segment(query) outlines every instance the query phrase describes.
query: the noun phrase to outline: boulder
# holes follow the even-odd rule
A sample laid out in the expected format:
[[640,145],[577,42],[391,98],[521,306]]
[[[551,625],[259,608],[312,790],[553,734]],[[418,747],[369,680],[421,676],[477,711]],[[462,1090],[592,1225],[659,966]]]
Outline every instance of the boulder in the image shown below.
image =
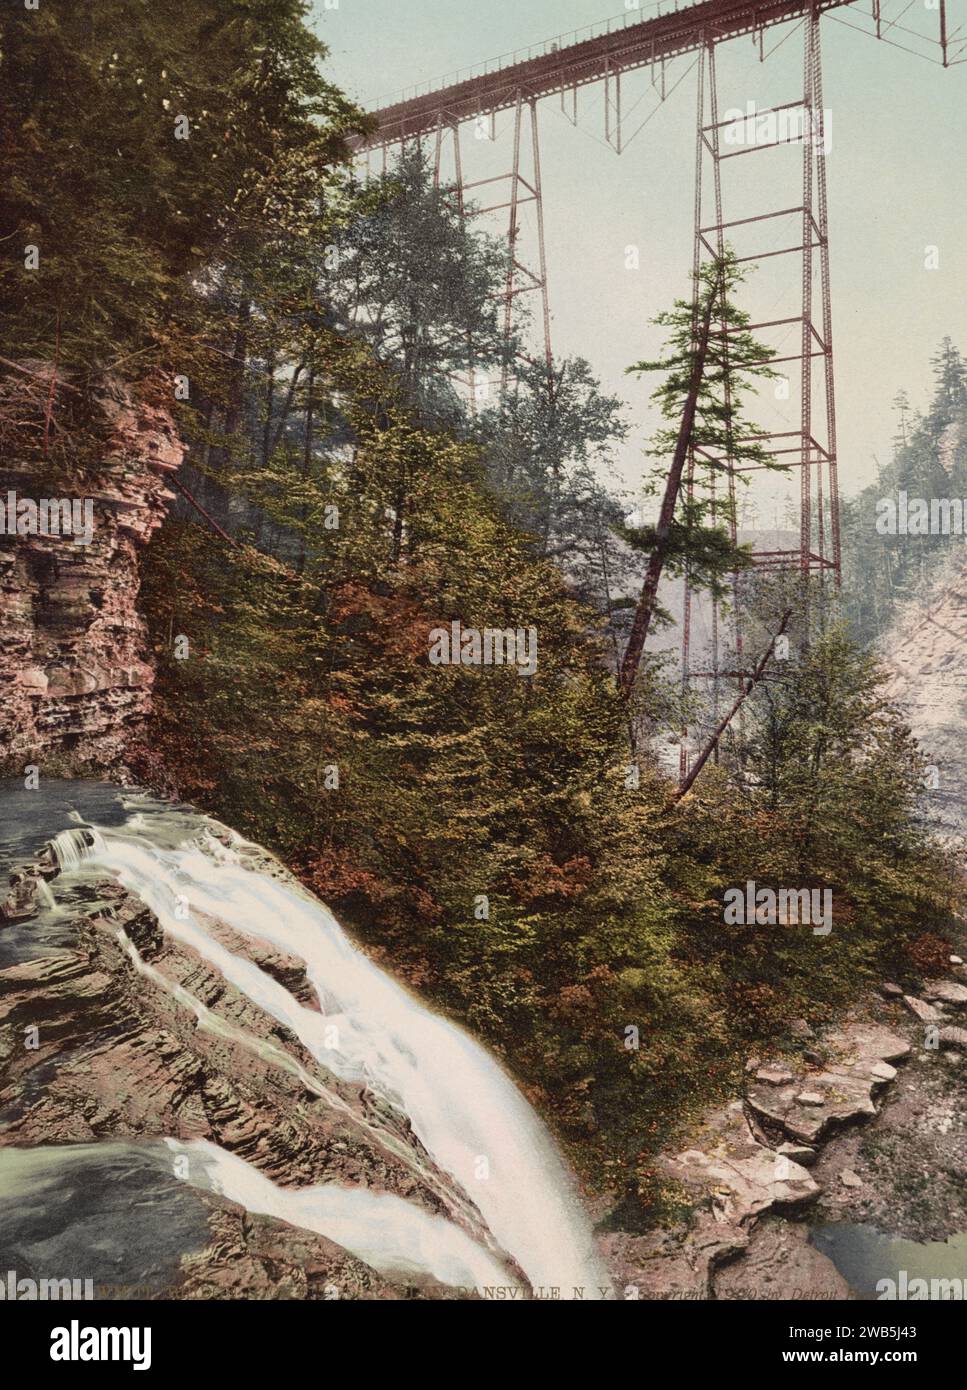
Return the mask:
[[787,1067],[780,1064],[768,1064],[759,1068],[755,1074],[756,1080],[773,1085],[782,1085],[790,1083],[794,1078],[793,1072]]
[[655,1231],[639,1236],[624,1232],[610,1233],[600,1237],[600,1250],[612,1274],[619,1299],[631,1297],[630,1290],[637,1290],[639,1298],[653,1300],[705,1300],[712,1296],[711,1281],[714,1270],[743,1251],[748,1246],[749,1234],[742,1229],[722,1222],[709,1210],[698,1215],[692,1228],[686,1232]]
[[37,910],[39,875],[23,870],[18,870],[10,875],[9,886],[6,896],[0,902],[0,924],[25,920],[33,916]]
[[943,980],[933,980],[925,983],[923,992],[927,999],[958,1007],[962,1007],[967,1004],[967,986],[955,982]]
[[940,1010],[925,1001],[909,995],[904,995],[904,1001],[908,1007],[922,1023],[938,1023],[942,1017]]
[[849,1285],[830,1260],[809,1242],[810,1228],[804,1223],[787,1221],[766,1216],[757,1224],[742,1258],[727,1263],[713,1273],[712,1288],[715,1300],[791,1301],[828,1302],[850,1299]]
[[897,1069],[889,1063],[882,1061],[876,1061],[870,1067],[870,1075],[878,1081],[882,1083],[888,1082],[894,1080],[897,1074]]
[[754,1138],[740,1104],[715,1113],[710,1119],[702,1148],[692,1148],[664,1161],[663,1166],[668,1175],[705,1199],[718,1220],[726,1226],[743,1228],[761,1213],[775,1206],[794,1206],[816,1199],[820,1187],[802,1165],[760,1143]]

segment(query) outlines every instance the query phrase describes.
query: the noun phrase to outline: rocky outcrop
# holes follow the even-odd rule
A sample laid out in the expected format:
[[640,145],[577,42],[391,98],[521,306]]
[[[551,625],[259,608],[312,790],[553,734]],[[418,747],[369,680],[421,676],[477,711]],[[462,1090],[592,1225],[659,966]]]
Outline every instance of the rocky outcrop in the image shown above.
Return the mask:
[[880,643],[881,655],[890,677],[882,693],[900,708],[920,742],[929,768],[926,781],[926,806],[934,827],[958,836],[967,833],[967,756],[963,735],[967,696],[964,655],[967,644],[967,566],[961,554],[956,554],[944,568],[924,600],[913,602]]
[[[101,884],[90,888],[90,909],[78,914],[76,946],[0,969],[0,1144],[25,1148],[124,1141],[206,1140],[243,1159],[281,1188],[328,1184],[391,1193],[455,1222],[489,1244],[482,1221],[468,1198],[434,1166],[404,1118],[362,1085],[342,1081],[319,1064],[294,1034],[248,999],[190,947],[164,934],[153,914],[115,885]],[[459,1297],[428,1278],[417,1291],[380,1275],[330,1240],[273,1219],[245,1212],[216,1192],[205,1192],[211,1238],[208,1248],[185,1255],[180,1282],[169,1297]],[[258,940],[242,940],[223,924],[210,924],[222,944],[245,955],[308,1004],[317,1004],[302,961]],[[43,863],[19,872],[18,882],[44,882]]]
[[651,1299],[706,1299],[711,1297],[715,1271],[745,1252],[760,1215],[774,1208],[797,1208],[814,1200],[821,1190],[806,1169],[786,1154],[763,1143],[755,1136],[741,1100],[708,1115],[691,1148],[660,1161],[661,1174],[688,1194],[695,1207],[689,1228],[651,1233],[641,1237],[618,1234],[605,1237],[605,1253],[620,1288],[637,1288],[639,1297]]
[[638,1297],[669,1299],[748,1298],[846,1298],[850,1291],[829,1260],[808,1244],[808,1228],[778,1221],[779,1214],[800,1215],[821,1197],[824,1184],[808,1169],[818,1159],[817,1145],[841,1125],[877,1113],[875,1094],[898,1075],[891,1063],[909,1055],[910,1043],[879,1023],[859,1019],[827,1033],[820,1042],[827,1062],[809,1067],[777,1061],[751,1066],[754,1076],[745,1098],[708,1114],[688,1149],[659,1159],[659,1172],[692,1206],[688,1223],[640,1236],[616,1234],[605,1237],[605,1252],[620,1287],[638,1289]]
[[813,1145],[826,1136],[831,1129],[861,1117],[876,1114],[875,1093],[894,1078],[897,1072],[889,1063],[906,1057],[910,1051],[909,1043],[880,1025],[857,1025],[829,1035],[824,1042],[834,1058],[827,1065],[782,1085],[752,1085],[747,1096],[747,1103],[759,1121],[777,1127],[789,1138]]
[[829,1259],[810,1242],[810,1228],[807,1224],[789,1222],[773,1216],[765,1216],[742,1252],[742,1258],[726,1265],[714,1274],[713,1293],[717,1300],[847,1300],[850,1296],[849,1285]]
[[395,1285],[335,1244],[322,1237],[262,1216],[253,1216],[231,1204],[214,1202],[209,1217],[210,1242],[205,1249],[185,1256],[179,1283],[164,1296],[186,1299],[205,1299],[392,1300],[419,1298],[453,1298],[453,1291],[431,1284],[416,1290]]
[[733,1225],[720,1223],[709,1211],[700,1211],[689,1229],[662,1230],[641,1236],[618,1232],[602,1237],[601,1246],[621,1296],[646,1300],[704,1300],[711,1297],[712,1283],[716,1269],[743,1253],[749,1242],[749,1231]]
[[936,1039],[895,1005],[895,1026],[908,1028],[913,1046],[911,1057],[899,1070],[896,1081],[886,1089],[877,1117],[868,1124],[844,1127],[824,1145],[813,1171],[823,1190],[815,1208],[815,1218],[821,1226],[871,1228],[898,1241],[943,1242],[967,1229],[967,1128],[964,1103],[967,1080],[962,1056],[967,1049],[967,1028],[941,1026]]
[[644,1235],[613,1234],[605,1237],[605,1249],[619,1285],[643,1298],[698,1299],[846,1299],[854,1295],[830,1258],[810,1240],[812,1224],[852,1222],[919,1240],[942,1241],[967,1224],[967,1125],[963,1124],[966,1044],[963,954],[949,956],[950,977],[925,980],[917,996],[889,983],[840,1024],[816,1036],[800,1024],[790,1025],[788,1036],[796,1041],[781,1058],[751,1058],[745,1068],[749,1079],[743,1099],[709,1113],[686,1149],[658,1160],[670,1204],[689,1209],[687,1219]]
[[776,1206],[794,1206],[813,1200],[820,1190],[806,1169],[787,1155],[766,1146],[755,1137],[741,1101],[735,1101],[724,1111],[713,1113],[699,1138],[703,1146],[689,1149],[666,1160],[664,1167],[670,1177],[701,1196],[708,1196],[712,1211],[720,1222],[742,1227],[764,1211]]
[[[96,461],[69,480],[30,461],[17,461],[16,446],[7,439],[0,474],[0,503],[6,508],[9,496],[36,501],[53,496],[93,504],[93,525],[89,544],[65,534],[0,534],[0,746],[9,770],[53,752],[78,765],[113,766],[121,757],[126,741],[149,711],[153,678],[144,623],[137,610],[139,551],[164,518],[171,494],[165,480],[181,464],[184,452],[170,415],[162,406],[137,400],[121,385],[104,387],[88,406],[93,418],[84,425],[84,438],[101,440]],[[16,402],[28,414],[39,380],[49,379],[37,363],[22,375],[11,374],[0,381],[0,409]]]

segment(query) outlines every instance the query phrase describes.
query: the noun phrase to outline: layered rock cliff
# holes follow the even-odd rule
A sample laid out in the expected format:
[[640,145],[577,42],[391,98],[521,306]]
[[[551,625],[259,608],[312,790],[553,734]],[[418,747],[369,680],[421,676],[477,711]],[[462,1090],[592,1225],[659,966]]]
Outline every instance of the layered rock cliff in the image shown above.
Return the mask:
[[881,658],[891,675],[883,693],[901,708],[921,746],[929,766],[926,779],[927,803],[931,820],[939,830],[957,836],[967,833],[967,751],[963,735],[967,713],[967,556],[957,552],[940,572],[925,600],[913,602],[880,643]]
[[[434,1166],[406,1122],[364,1085],[347,1084],[318,1065],[295,1035],[252,1003],[192,949],[165,936],[152,912],[114,883],[104,882],[73,890],[69,947],[43,951],[0,970],[0,1154],[64,1155],[55,1181],[70,1184],[69,1163],[88,1155],[148,1152],[201,1140],[239,1158],[285,1191],[324,1183],[344,1189],[391,1194],[435,1216],[455,1220],[475,1238],[484,1237],[484,1227],[471,1203]],[[137,1297],[453,1298],[461,1294],[431,1278],[388,1278],[326,1237],[241,1207],[218,1192],[191,1189],[202,1208],[202,1237],[186,1244],[167,1284],[137,1291]],[[302,960],[284,955],[262,940],[241,941],[225,923],[211,922],[219,941],[283,984],[306,1007],[319,1008]],[[48,896],[43,885],[59,878],[58,863],[49,850],[14,876],[34,893],[22,892],[16,917],[29,933]],[[161,1176],[151,1198],[142,1193],[145,1223],[182,1183],[173,1156],[159,1162]],[[119,1192],[121,1208],[106,1219],[117,1224],[127,1198]]]
[[[54,382],[42,364],[26,364],[0,379],[0,502],[6,520],[12,502],[66,498],[92,504],[93,523],[89,543],[65,534],[0,534],[0,754],[10,771],[51,754],[70,765],[103,770],[118,763],[126,743],[149,711],[153,678],[144,623],[137,610],[139,552],[163,519],[171,494],[165,478],[180,466],[185,450],[165,407],[137,398],[117,381],[84,396],[84,420],[72,437],[70,416],[81,394],[68,382]],[[96,439],[96,457],[71,468],[72,442],[81,432],[88,447]],[[43,432],[43,452],[37,442]]]

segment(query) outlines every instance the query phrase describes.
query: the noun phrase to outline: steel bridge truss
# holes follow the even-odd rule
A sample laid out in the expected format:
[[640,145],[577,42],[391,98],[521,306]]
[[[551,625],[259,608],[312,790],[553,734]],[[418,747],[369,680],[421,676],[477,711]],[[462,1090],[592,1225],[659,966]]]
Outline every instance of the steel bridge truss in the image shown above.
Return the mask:
[[[765,455],[765,461],[752,463],[694,448],[685,477],[687,496],[693,498],[697,466],[708,468],[714,517],[716,471],[722,480],[721,508],[734,546],[738,540],[737,476],[773,468],[799,474],[799,544],[752,550],[753,563],[759,570],[798,570],[806,586],[812,575],[829,577],[838,587],[841,573],[832,314],[830,285],[824,117],[819,8],[815,7],[802,22],[803,56],[802,94],[785,103],[757,109],[742,123],[752,136],[765,125],[767,138],[744,141],[738,149],[724,144],[725,131],[735,131],[736,117],[722,118],[717,79],[715,34],[708,34],[699,58],[695,170],[693,277],[697,288],[702,267],[723,257],[728,247],[739,264],[782,258],[800,291],[799,312],[793,316],[750,323],[748,333],[796,338],[796,351],[774,350],[769,362],[796,385],[799,408],[798,427],[770,430],[747,437]],[[744,217],[726,218],[724,189],[736,158],[767,154],[790,142],[789,129],[801,134],[801,202],[793,205],[765,206]],[[713,603],[710,618],[711,671],[692,669],[693,589],[686,573],[683,603],[681,671],[684,691],[692,680],[711,681],[713,714],[718,714],[720,671],[719,616]],[[746,687],[741,670],[744,644],[740,618],[740,576],[733,575],[731,625],[739,693]],[[743,251],[757,230],[768,225],[782,244],[771,250]],[[728,367],[728,337],[732,330],[723,317],[718,330],[725,367],[723,389],[728,406],[732,384]],[[680,777],[688,773],[690,747],[687,727],[680,743]]]
[[[795,315],[749,324],[749,332],[779,339],[770,360],[796,388],[799,419],[753,437],[768,461],[750,464],[734,457],[691,454],[686,473],[686,492],[694,497],[697,467],[708,464],[721,479],[720,503],[734,543],[738,536],[736,493],[741,474],[779,465],[798,478],[798,542],[752,552],[756,570],[798,573],[805,597],[818,578],[839,586],[841,570],[832,316],[820,22],[823,16],[948,67],[967,61],[967,35],[948,23],[947,0],[933,0],[936,32],[911,29],[906,0],[704,0],[643,19],[635,7],[586,36],[577,34],[498,60],[440,85],[417,88],[376,112],[374,130],[357,148],[370,173],[374,154],[380,152],[385,173],[388,148],[432,141],[434,180],[439,187],[445,149],[452,157],[454,195],[461,215],[506,214],[507,269],[501,309],[505,339],[515,334],[515,309],[524,295],[538,295],[541,348],[548,366],[553,362],[537,108],[539,100],[557,95],[566,119],[577,126],[579,90],[597,83],[603,88],[604,146],[620,156],[651,116],[630,133],[622,75],[648,68],[651,92],[660,106],[688,72],[669,84],[666,64],[689,53],[697,70],[693,268],[696,286],[701,268],[730,250],[739,263],[782,259],[799,306]],[[750,37],[762,62],[768,57],[767,31],[797,21],[803,37],[802,89],[787,102],[756,110],[756,118],[799,120],[802,139],[755,140],[733,149],[727,134],[736,117],[722,117],[716,69],[716,48],[742,36]],[[802,147],[800,200],[778,208],[764,205],[742,217],[726,217],[734,160],[792,143]],[[720,669],[719,615],[712,604],[709,669],[692,669],[693,589],[686,577],[682,629],[682,689],[697,680],[708,681],[716,714],[721,680],[735,681],[740,694],[747,686],[738,603],[741,579],[734,575],[729,670]],[[510,167],[483,179],[465,181],[460,126],[473,121],[475,137],[495,142],[497,114],[511,112]],[[529,206],[535,215],[536,244],[526,256],[521,245],[522,213]],[[782,244],[768,250],[744,248],[751,235],[766,227]],[[689,768],[689,730],[685,728],[680,743],[680,776]],[[477,403],[478,374],[471,368],[468,381],[472,409]],[[512,369],[508,361],[501,371],[501,388],[506,390]],[[727,351],[729,325],[722,321],[718,330]],[[783,343],[793,335],[794,351]]]

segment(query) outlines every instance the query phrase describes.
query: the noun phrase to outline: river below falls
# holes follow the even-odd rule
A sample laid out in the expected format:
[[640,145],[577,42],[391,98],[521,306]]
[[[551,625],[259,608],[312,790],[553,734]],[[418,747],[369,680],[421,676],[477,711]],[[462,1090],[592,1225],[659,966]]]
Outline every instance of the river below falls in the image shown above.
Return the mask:
[[208,1242],[208,1206],[198,1191],[175,1177],[160,1145],[106,1142],[97,1144],[46,1146],[30,1149],[0,1148],[0,1281],[13,1271],[18,1279],[68,1279],[93,1282],[96,1298],[162,1297],[174,1286],[183,1256],[203,1249]]
[[[906,1298],[952,1296],[939,1288],[939,1281],[948,1281],[961,1299],[967,1291],[967,1233],[954,1235],[943,1241],[916,1242],[886,1234],[869,1225],[845,1222],[814,1226],[810,1236],[811,1243],[832,1261],[858,1299],[892,1298],[906,1290]],[[922,1286],[913,1287],[913,1280],[926,1281]]]

